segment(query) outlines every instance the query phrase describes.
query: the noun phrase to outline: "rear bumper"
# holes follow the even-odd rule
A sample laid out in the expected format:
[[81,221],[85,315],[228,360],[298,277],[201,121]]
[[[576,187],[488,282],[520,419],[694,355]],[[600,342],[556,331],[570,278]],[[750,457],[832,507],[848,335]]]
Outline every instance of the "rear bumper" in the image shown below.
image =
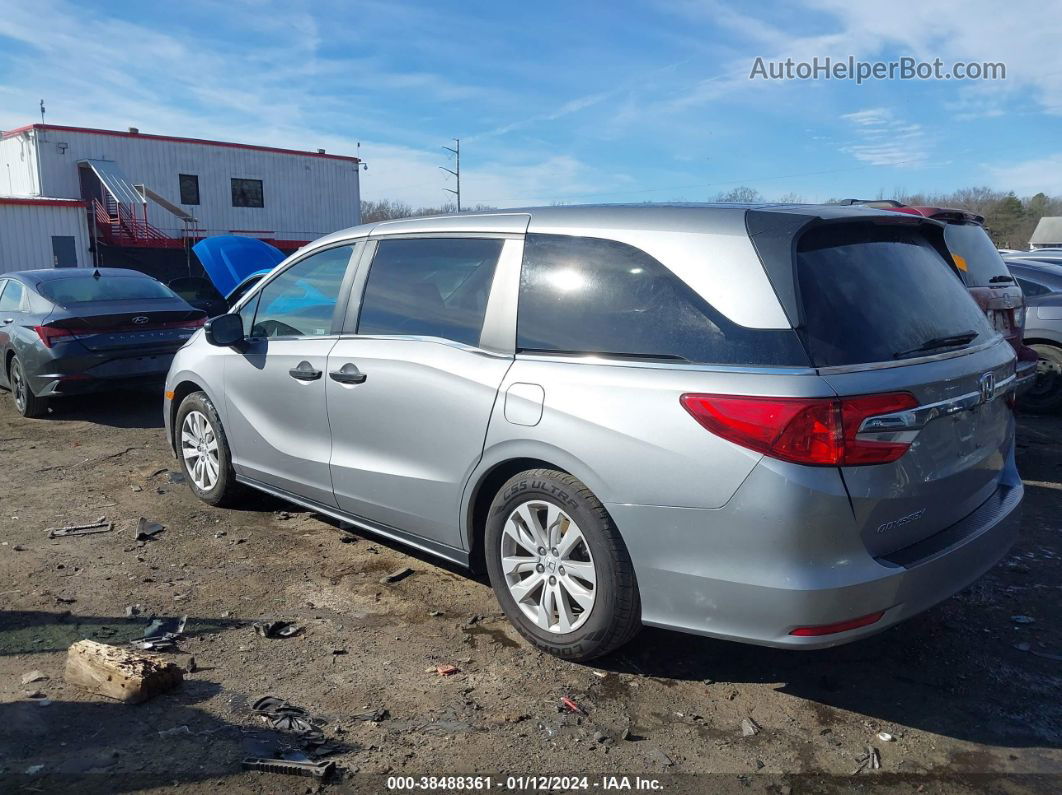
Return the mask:
[[1015,380],[1015,394],[1020,395],[1028,390],[1036,382],[1038,359],[1030,360],[1020,358],[1016,363]]
[[42,372],[28,376],[33,392],[39,397],[62,396],[84,394],[150,383],[163,383],[176,351],[149,352],[139,355],[118,357],[99,355],[83,355],[66,359],[53,359],[43,363]]
[[[739,512],[624,505],[607,505],[628,544],[636,570],[643,607],[643,624],[766,646],[797,648],[820,648],[844,644],[877,633],[940,602],[966,587],[998,562],[1014,544],[1019,526],[1023,488],[1012,463],[1007,472],[1014,473],[977,509],[958,523],[915,545],[882,558],[873,558],[864,550],[836,549],[828,555],[812,547],[803,555],[779,540],[786,561],[779,561],[776,549],[763,549],[764,565],[719,565],[743,545],[721,535],[756,535],[758,531],[743,533]],[[821,636],[792,636],[794,628],[835,624],[882,611],[885,615],[869,626]],[[804,528],[788,526],[781,534],[800,534]],[[845,536],[845,525],[836,525],[832,532]],[[765,505],[759,518],[773,510]]]

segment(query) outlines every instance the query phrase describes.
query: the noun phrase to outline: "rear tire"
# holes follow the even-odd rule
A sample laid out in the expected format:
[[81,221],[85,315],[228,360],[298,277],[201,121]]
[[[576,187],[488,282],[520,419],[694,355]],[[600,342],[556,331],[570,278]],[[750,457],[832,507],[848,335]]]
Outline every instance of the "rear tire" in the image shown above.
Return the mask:
[[10,385],[15,406],[20,415],[27,418],[37,418],[45,416],[48,411],[48,399],[36,396],[33,392],[31,387],[27,380],[19,358],[15,355],[10,362],[8,372],[8,381]]
[[602,656],[631,640],[641,627],[641,609],[634,568],[620,534],[602,504],[584,484],[567,473],[546,469],[524,471],[507,481],[494,498],[486,524],[484,542],[488,575],[505,615],[534,647],[567,660],[584,661]]
[[1018,403],[1019,407],[1033,413],[1050,413],[1062,409],[1062,348],[1048,344],[1036,344],[1029,346],[1039,354],[1036,379],[1033,386],[1020,397]]
[[215,506],[224,507],[236,504],[247,494],[245,488],[237,482],[231,462],[231,453],[223,427],[215,408],[205,392],[197,391],[185,397],[178,408],[173,430],[175,448],[191,490],[200,500]]

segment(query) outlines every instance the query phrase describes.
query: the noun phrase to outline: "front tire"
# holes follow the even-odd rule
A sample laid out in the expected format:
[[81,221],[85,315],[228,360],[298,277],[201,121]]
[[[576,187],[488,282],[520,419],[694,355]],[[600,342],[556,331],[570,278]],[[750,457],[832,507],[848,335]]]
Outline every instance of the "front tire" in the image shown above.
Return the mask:
[[45,416],[48,411],[48,400],[35,395],[26,377],[19,358],[15,355],[10,362],[8,374],[8,380],[10,385],[15,406],[20,415],[27,418],[37,418]]
[[231,453],[223,427],[215,408],[206,393],[199,391],[187,395],[179,406],[174,426],[175,448],[181,461],[182,468],[192,491],[200,500],[215,506],[222,507],[236,504],[244,495],[244,488],[237,482],[231,462]]
[[506,616],[534,647],[567,660],[586,661],[603,655],[628,642],[640,629],[640,603],[633,565],[619,532],[602,504],[585,485],[572,476],[556,470],[539,469],[522,472],[506,482],[493,500],[485,530],[486,563],[491,584]]
[[1030,346],[1039,356],[1036,379],[1032,387],[1021,396],[1018,403],[1021,408],[1034,413],[1049,413],[1062,409],[1062,348],[1046,344],[1035,344]]

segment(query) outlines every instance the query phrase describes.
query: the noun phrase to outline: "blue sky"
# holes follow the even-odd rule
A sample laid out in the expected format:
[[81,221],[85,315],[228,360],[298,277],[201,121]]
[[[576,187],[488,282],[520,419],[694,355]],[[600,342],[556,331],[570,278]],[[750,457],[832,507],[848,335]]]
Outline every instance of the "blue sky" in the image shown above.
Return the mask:
[[[560,202],[708,200],[737,185],[749,185],[770,199],[794,194],[805,200],[986,185],[1027,195],[1040,191],[1062,195],[1062,4],[1051,2],[854,2],[850,0],[738,3],[690,0],[633,3],[575,2],[276,2],[241,0],[146,3],[9,0],[0,16],[0,129],[38,121],[37,102],[45,98],[49,123],[117,128],[354,154],[356,140],[369,167],[362,184],[363,198],[437,204],[447,200],[444,144],[462,138],[464,202],[500,206]],[[852,56],[868,60],[901,58],[1005,62],[1005,81],[764,81],[748,79],[755,58],[804,60]]]

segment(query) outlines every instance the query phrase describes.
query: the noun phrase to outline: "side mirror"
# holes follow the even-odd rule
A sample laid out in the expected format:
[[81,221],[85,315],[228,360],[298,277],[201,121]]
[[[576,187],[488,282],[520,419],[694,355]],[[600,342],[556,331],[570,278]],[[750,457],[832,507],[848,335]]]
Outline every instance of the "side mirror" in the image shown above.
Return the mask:
[[238,345],[244,341],[245,337],[242,317],[236,314],[223,314],[208,320],[204,327],[205,338],[209,344],[220,347],[230,347]]

